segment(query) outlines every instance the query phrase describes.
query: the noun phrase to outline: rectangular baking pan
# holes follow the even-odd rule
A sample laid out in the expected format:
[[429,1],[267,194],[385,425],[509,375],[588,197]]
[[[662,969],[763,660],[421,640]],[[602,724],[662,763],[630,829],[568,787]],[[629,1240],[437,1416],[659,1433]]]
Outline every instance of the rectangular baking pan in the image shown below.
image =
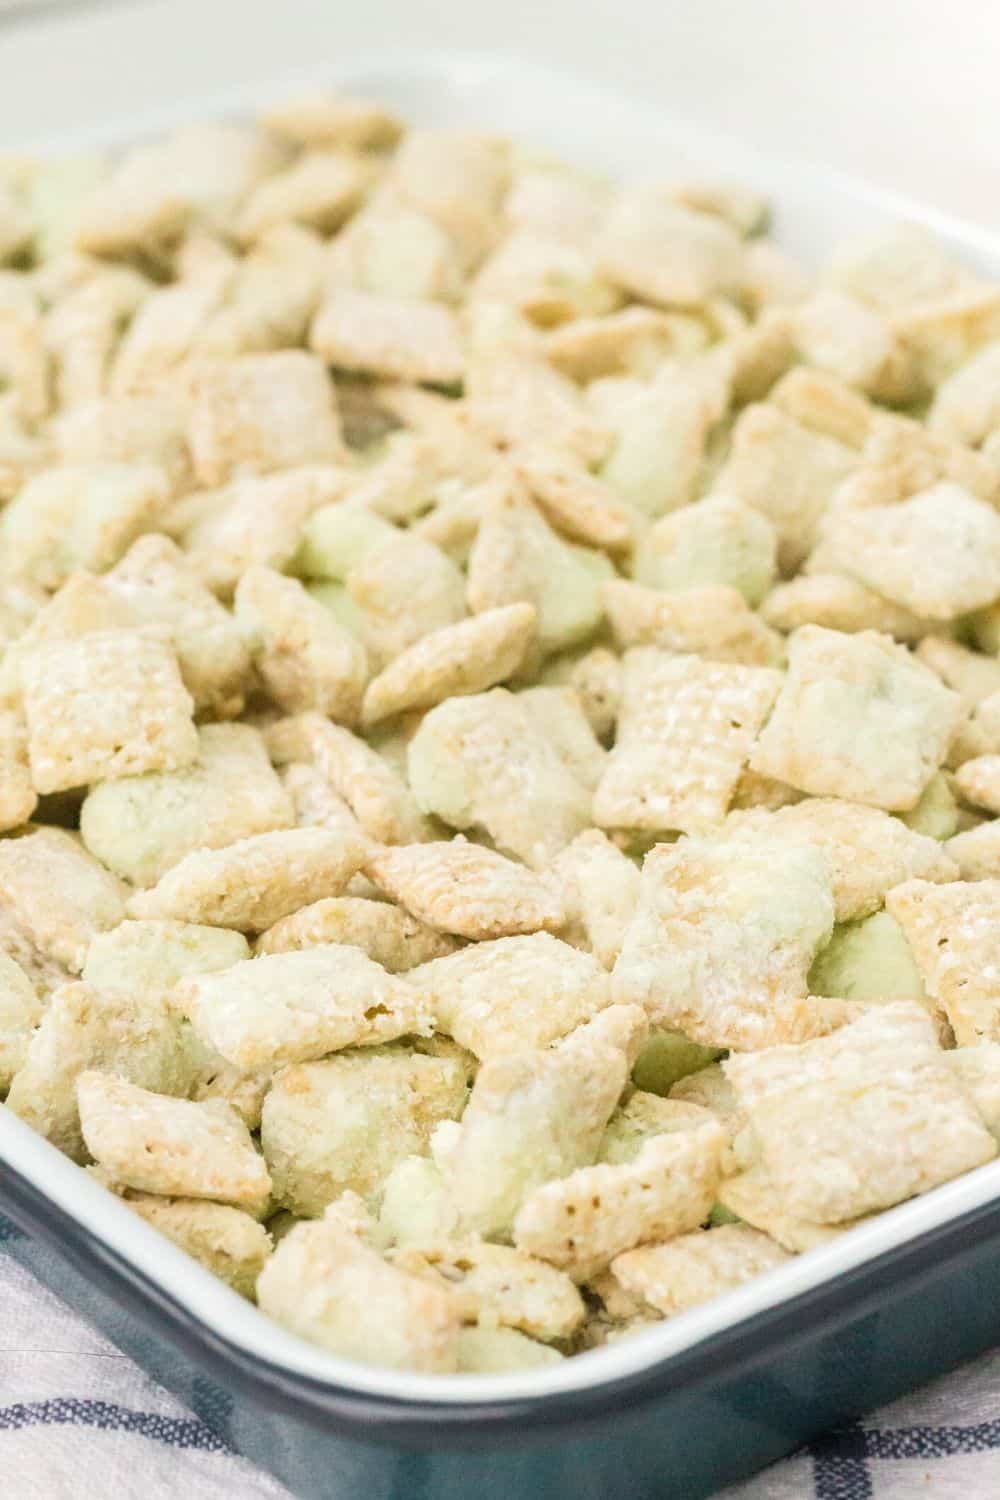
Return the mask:
[[[433,1377],[361,1367],[302,1342],[238,1298],[0,1105],[0,1237],[6,1249],[190,1406],[217,1437],[277,1476],[302,1500],[557,1500],[698,1500],[1000,1341],[1000,1161],[895,1209],[705,1306],[557,1367],[501,1377]],[[773,199],[777,239],[812,262],[839,241],[902,218],[922,223],[970,264],[1000,279],[1000,243],[981,229],[804,166],[790,166],[737,143],[679,126],[649,106],[531,65],[475,55],[364,57],[311,77],[384,100],[415,122],[489,127],[578,162],[626,176],[702,176],[752,185]],[[132,141],[196,118],[242,115],[289,92],[289,80],[262,94],[188,102],[169,112],[44,145],[63,152]],[[827,1495],[840,1494],[863,1450],[864,1434],[854,1427],[841,1442],[816,1451]]]

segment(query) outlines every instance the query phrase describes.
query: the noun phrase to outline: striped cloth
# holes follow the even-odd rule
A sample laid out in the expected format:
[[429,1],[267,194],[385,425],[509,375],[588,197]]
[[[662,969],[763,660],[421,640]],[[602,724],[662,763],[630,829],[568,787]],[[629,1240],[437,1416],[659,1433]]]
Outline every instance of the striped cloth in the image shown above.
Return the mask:
[[[287,1489],[237,1455],[198,1414],[199,1398],[188,1409],[151,1380],[134,1363],[76,1317],[0,1246],[0,1476],[4,1494],[23,1500],[78,1500],[84,1496],[110,1496],[117,1500],[174,1500],[185,1494],[201,1500],[291,1500]],[[726,1490],[724,1500],[990,1500],[1000,1494],[1000,1351],[860,1423],[839,1431],[747,1482]],[[205,1415],[219,1393],[206,1381],[201,1403]],[[329,1500],[355,1500],[351,1497],[331,1492]]]

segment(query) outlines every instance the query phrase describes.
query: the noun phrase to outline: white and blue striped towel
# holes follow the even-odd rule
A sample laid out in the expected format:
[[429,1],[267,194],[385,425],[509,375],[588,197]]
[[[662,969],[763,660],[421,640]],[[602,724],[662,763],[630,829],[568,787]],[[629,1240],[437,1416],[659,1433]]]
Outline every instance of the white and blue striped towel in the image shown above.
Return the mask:
[[[77,1318],[0,1247],[0,1481],[4,1493],[20,1500],[78,1500],[85,1496],[109,1496],[116,1500],[174,1500],[186,1494],[199,1500],[290,1500],[287,1489],[237,1455],[193,1409],[184,1407],[102,1337]],[[854,1426],[834,1434],[727,1493],[724,1500],[991,1500],[1000,1496],[1000,1353],[995,1353]],[[354,1496],[331,1494],[330,1500],[355,1500]],[[217,1393],[206,1382],[205,1401]]]

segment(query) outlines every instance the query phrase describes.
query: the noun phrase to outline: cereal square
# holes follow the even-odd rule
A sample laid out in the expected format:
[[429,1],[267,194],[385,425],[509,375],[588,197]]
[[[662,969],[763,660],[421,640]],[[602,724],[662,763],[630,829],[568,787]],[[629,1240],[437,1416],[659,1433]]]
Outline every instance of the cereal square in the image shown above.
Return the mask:
[[446,933],[472,940],[492,939],[542,931],[557,931],[564,923],[563,906],[552,886],[526,867],[459,836],[448,842],[430,842],[385,848],[369,858],[365,868],[378,886],[420,920]]
[[124,916],[125,890],[119,881],[84,849],[73,833],[54,827],[38,827],[25,834],[0,840],[0,902],[25,929],[37,949],[79,974],[89,945],[94,936],[117,926]]
[[805,625],[790,638],[788,674],[773,713],[750,758],[751,769],[776,778],[815,796],[836,796],[893,811],[912,809],[944,758],[960,715],[960,699],[902,647],[872,630],[852,635]]
[[489,1244],[476,1240],[432,1240],[414,1242],[389,1253],[391,1263],[413,1275],[423,1276],[447,1289],[461,1301],[464,1316],[471,1323],[517,1329],[539,1339],[560,1339],[569,1337],[584,1319],[585,1310],[582,1298],[570,1279],[553,1267],[510,1246]]
[[763,666],[779,664],[784,650],[779,636],[750,608],[742,594],[727,585],[705,585],[666,592],[623,579],[613,579],[603,584],[602,595],[612,633],[620,649],[638,646],[652,646],[675,653],[689,653],[714,661]]
[[382,296],[336,287],[330,291],[315,317],[310,333],[310,347],[329,364],[347,371],[393,379],[448,386],[463,379],[465,360],[460,327],[455,313],[440,303]]
[[458,943],[419,921],[408,912],[385,901],[352,896],[326,898],[305,907],[278,922],[261,935],[255,948],[258,954],[282,953],[334,943],[357,947],[391,973],[401,973],[455,951]]
[[1000,969],[996,946],[997,921],[1000,916],[1000,879],[954,881],[940,886],[916,878],[894,888],[886,898],[887,910],[901,925],[930,995],[943,1007],[959,1045],[970,1045],[982,1040],[1000,1041]]
[[598,265],[607,277],[637,299],[667,306],[697,306],[716,294],[735,291],[742,277],[742,250],[739,236],[717,217],[680,206],[662,188],[642,187],[621,192],[598,241]]
[[618,1256],[611,1265],[613,1276],[625,1288],[665,1316],[672,1316],[729,1291],[786,1262],[788,1255],[775,1240],[746,1224],[725,1224],[705,1231],[685,1234],[664,1243],[640,1247]]

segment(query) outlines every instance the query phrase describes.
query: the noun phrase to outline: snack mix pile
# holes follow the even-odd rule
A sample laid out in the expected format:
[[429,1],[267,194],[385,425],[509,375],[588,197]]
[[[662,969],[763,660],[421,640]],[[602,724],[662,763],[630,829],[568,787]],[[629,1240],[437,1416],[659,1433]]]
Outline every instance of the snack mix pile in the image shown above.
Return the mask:
[[11,1109],[164,1234],[303,1339],[354,1359],[427,1373],[544,1367],[690,1308],[996,1156],[1000,1111],[1000,293],[908,226],[846,248],[814,279],[764,236],[765,207],[753,193],[696,185],[617,186],[483,134],[413,129],[368,102],[316,94],[242,125],[195,127],[112,160],[0,162],[0,830],[0,1084]]

